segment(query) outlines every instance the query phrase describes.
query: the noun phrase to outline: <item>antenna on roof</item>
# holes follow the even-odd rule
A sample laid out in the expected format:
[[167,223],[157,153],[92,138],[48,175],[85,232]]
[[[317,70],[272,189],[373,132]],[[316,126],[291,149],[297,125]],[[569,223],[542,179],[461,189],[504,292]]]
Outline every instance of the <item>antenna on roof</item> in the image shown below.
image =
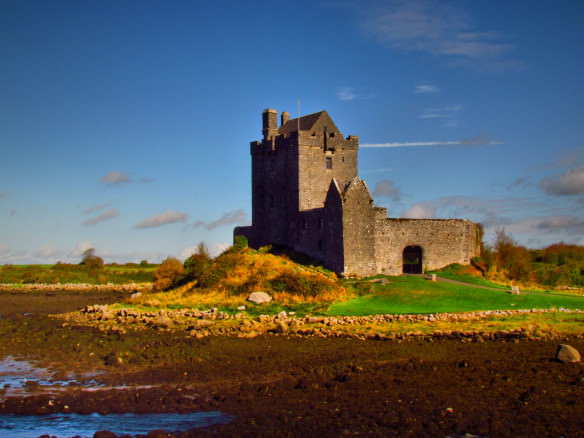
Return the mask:
[[297,124],[298,126],[298,135],[300,135],[300,99],[297,100],[298,112]]

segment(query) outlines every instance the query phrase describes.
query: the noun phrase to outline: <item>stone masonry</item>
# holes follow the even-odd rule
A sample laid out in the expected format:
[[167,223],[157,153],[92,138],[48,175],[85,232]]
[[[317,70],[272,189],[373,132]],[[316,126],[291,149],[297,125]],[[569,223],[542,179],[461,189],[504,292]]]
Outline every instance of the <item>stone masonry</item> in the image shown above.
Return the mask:
[[269,244],[283,245],[322,261],[324,266],[342,275],[366,276],[380,274],[420,273],[426,270],[436,269],[453,263],[468,264],[471,258],[479,254],[478,226],[468,220],[454,219],[409,219],[387,218],[386,208],[376,207],[366,183],[358,178],[358,136],[344,138],[326,111],[291,119],[289,113],[283,112],[278,127],[278,115],[275,109],[266,109],[263,113],[263,140],[250,143],[252,162],[252,226],[234,228],[234,235],[246,236],[252,249]]

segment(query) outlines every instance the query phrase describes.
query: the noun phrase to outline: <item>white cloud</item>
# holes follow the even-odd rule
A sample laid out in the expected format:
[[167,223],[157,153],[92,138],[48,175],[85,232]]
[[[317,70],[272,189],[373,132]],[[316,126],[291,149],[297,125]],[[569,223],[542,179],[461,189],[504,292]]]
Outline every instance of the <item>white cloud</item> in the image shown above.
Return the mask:
[[424,111],[419,117],[421,119],[439,119],[443,120],[443,126],[448,127],[455,127],[459,125],[459,113],[462,111],[463,107],[462,105],[449,105],[441,107],[435,108],[430,108]]
[[88,219],[83,222],[83,225],[90,226],[92,226],[103,221],[114,218],[119,216],[119,214],[118,210],[114,208],[96,217]]
[[414,93],[417,94],[431,94],[436,93],[440,91],[440,88],[435,85],[428,83],[420,83],[422,84],[417,84],[415,87]]
[[[450,141],[435,141],[413,142],[398,142],[376,143],[365,143],[360,145],[360,147],[367,148],[386,148],[409,147],[417,147],[428,146],[432,147],[437,146],[468,146],[491,145],[498,145],[505,144],[501,141],[496,141],[478,142],[480,138],[469,138],[471,139],[466,139]],[[474,143],[473,141],[478,141]]]
[[71,255],[76,256],[80,256],[88,249],[96,247],[88,240],[85,240],[80,242],[76,245],[76,247],[71,253]]
[[337,96],[340,100],[345,101],[349,101],[353,100],[357,98],[357,96],[353,90],[354,89],[343,87],[345,88],[340,88],[337,92]]
[[128,183],[132,180],[128,174],[117,171],[109,171],[106,175],[99,179],[100,183],[111,185],[118,185]]
[[401,198],[400,188],[396,187],[393,181],[389,180],[383,180],[378,182],[373,192],[373,197],[383,196],[389,197],[394,201],[398,202]]
[[134,228],[140,229],[149,228],[159,227],[167,224],[179,222],[185,222],[188,216],[186,213],[177,212],[170,210],[166,211],[166,212],[156,215],[150,217],[135,225]]
[[568,170],[556,180],[548,178],[542,180],[541,185],[546,192],[551,195],[573,195],[584,194],[584,165],[580,166],[580,167]]
[[489,30],[483,31],[473,29],[473,23],[471,17],[462,9],[451,3],[446,3],[429,0],[417,0],[401,1],[397,0],[385,2],[380,6],[378,4],[366,10],[363,14],[362,26],[368,32],[372,34],[381,42],[402,50],[424,52],[432,55],[474,62],[472,63],[499,60],[512,48],[509,44],[502,42],[502,35],[498,32]]
[[420,203],[416,204],[402,214],[402,218],[423,219],[430,219],[435,218],[435,208],[432,204],[428,203]]

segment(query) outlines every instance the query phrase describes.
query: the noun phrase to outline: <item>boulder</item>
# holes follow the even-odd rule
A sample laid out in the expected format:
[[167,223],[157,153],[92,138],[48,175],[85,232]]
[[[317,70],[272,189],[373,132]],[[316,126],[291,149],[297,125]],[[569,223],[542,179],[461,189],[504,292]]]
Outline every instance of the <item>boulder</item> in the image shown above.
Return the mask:
[[558,348],[556,355],[556,359],[564,363],[575,363],[581,361],[581,356],[580,352],[571,346],[566,344],[561,344]]
[[264,292],[254,292],[252,293],[251,293],[247,300],[255,304],[258,304],[270,302],[273,298],[271,296]]

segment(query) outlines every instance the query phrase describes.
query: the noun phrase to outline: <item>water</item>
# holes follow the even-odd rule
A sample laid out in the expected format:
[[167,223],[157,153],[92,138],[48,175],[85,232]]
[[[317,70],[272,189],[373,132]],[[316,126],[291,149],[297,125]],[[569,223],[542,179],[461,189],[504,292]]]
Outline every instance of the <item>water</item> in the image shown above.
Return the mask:
[[73,385],[86,386],[94,388],[100,386],[94,379],[84,384],[79,381],[74,379],[60,380],[54,378],[52,373],[44,368],[36,367],[32,365],[27,361],[17,360],[10,355],[0,361],[0,401],[3,397],[23,395],[42,392],[54,392],[65,387]]
[[[231,417],[219,412],[212,411],[183,414],[116,414],[100,415],[96,413],[89,415],[72,414],[18,415],[12,414],[0,415],[0,438],[16,437],[23,438],[36,438],[44,434],[61,437],[83,436],[92,437],[95,432],[101,430],[108,430],[120,435],[130,435],[145,434],[149,431],[161,429],[167,432],[181,432],[200,427],[230,422]],[[125,386],[115,387],[106,387],[93,380],[83,383],[75,379],[57,380],[48,369],[33,366],[28,362],[8,356],[0,361],[0,400],[9,396],[24,396],[33,393],[53,393],[72,385],[78,385],[86,391],[96,391],[104,389],[146,389],[152,386],[129,387]]]
[[225,423],[231,421],[231,417],[216,411],[185,414],[112,414],[106,415],[92,414],[88,415],[70,414],[28,415],[18,415],[12,414],[0,415],[0,438],[16,437],[23,438],[36,438],[44,434],[61,437],[70,437],[74,436],[91,437],[96,431],[107,430],[120,435],[130,435],[145,434],[149,431],[162,429],[166,432],[183,432],[196,428]]

